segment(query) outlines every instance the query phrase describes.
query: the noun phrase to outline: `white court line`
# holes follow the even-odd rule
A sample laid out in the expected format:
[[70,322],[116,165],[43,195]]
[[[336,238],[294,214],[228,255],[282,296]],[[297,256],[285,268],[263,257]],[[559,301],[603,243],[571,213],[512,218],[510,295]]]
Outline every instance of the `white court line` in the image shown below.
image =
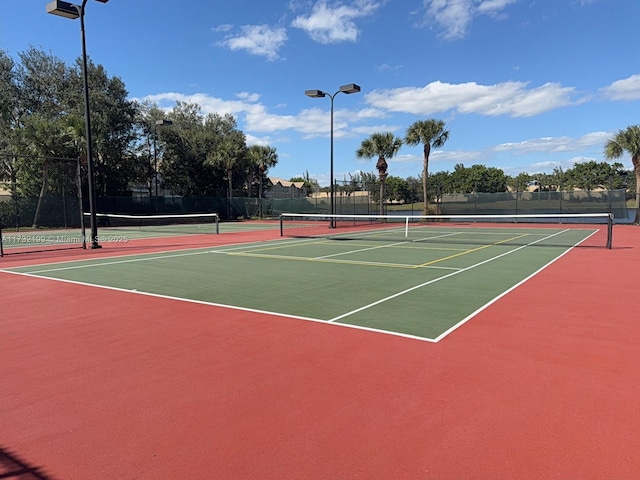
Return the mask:
[[[248,245],[259,244],[264,245],[265,242],[254,241],[243,244],[231,244],[232,248],[225,250],[213,250],[209,248],[198,247],[197,249],[189,249],[174,251],[157,252],[154,254],[133,254],[115,257],[72,260],[67,262],[46,263],[38,266],[57,265],[67,265],[54,268],[30,271],[29,273],[36,274],[68,270],[107,266],[120,264],[159,260],[167,258],[173,258],[214,253],[225,253],[239,249],[247,248]],[[10,269],[0,269],[0,271],[5,271],[10,272],[14,269],[30,268],[29,265],[22,266],[10,267]],[[287,242],[285,243],[290,244],[287,240],[283,241],[275,240],[274,243]],[[302,242],[299,240],[290,242],[294,244]],[[93,263],[85,263],[78,265],[76,264],[80,262],[93,262]],[[125,260],[116,260],[121,258]],[[307,238],[306,242],[310,242]],[[71,263],[77,265],[69,265]]]
[[434,342],[438,342],[459,328],[481,312],[523,284],[555,262],[575,247],[571,247],[528,276],[510,288],[494,298],[478,309],[444,332],[434,339]]
[[547,239],[568,231],[568,229],[564,230],[519,247],[508,251],[480,262],[453,272],[401,291],[356,309],[333,318],[328,321],[332,322],[337,322],[337,321],[373,307],[426,286],[465,272],[523,249]]
[[368,251],[397,246],[405,244],[410,243],[409,241],[401,241],[403,242],[398,242],[390,244],[380,245],[372,247],[362,248],[334,254],[317,257],[314,257],[315,260],[320,260],[327,259],[339,256]]
[[0,273],[4,273],[34,278],[41,280],[53,281],[119,292],[170,300],[187,303],[203,305],[266,315],[325,324],[332,327],[346,328],[372,332],[391,336],[407,338],[429,343],[435,343],[433,339],[425,337],[386,330],[362,326],[337,323],[331,323],[327,320],[269,311],[218,303],[197,300],[152,293],[115,287],[99,285],[77,281],[37,275],[26,273],[0,269]]
[[[543,270],[551,264],[566,254],[572,249],[587,240],[593,233],[562,253],[532,274],[495,298],[435,338],[431,338],[374,328],[337,322],[339,320],[412,291],[477,267],[566,232],[571,229],[566,229],[532,242],[478,263],[424,283],[410,288],[329,320],[306,317],[211,302],[201,301],[114,287],[98,285],[82,282],[37,275],[33,272],[27,273],[19,272],[6,269],[0,269],[1,272],[47,280],[73,284],[152,297],[230,309],[313,322],[333,325],[338,327],[349,328],[417,340],[430,343],[438,342],[467,322],[476,315],[519,286]],[[151,259],[167,258],[167,256],[156,256]],[[192,254],[209,253],[205,252],[192,252]],[[248,242],[252,244],[265,242]],[[86,266],[76,266],[81,269]],[[101,266],[101,264],[94,265],[88,266]]]

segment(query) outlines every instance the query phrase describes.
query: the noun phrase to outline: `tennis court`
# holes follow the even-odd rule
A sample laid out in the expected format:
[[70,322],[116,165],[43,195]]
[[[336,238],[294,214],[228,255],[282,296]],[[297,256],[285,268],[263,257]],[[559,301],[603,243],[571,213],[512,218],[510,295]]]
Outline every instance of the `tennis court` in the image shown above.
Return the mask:
[[[262,242],[234,244],[219,247],[166,252],[15,268],[9,271],[145,294],[156,295],[309,320],[380,331],[436,341],[455,329],[489,304],[564,254],[567,250],[598,232],[598,228],[567,229],[563,226],[529,227],[509,224],[500,228],[480,225],[429,226],[412,229],[411,236],[406,238],[403,228],[389,222],[367,224],[335,229],[336,234],[329,235],[326,223],[321,220],[292,227],[294,237]],[[319,229],[329,238],[297,238],[302,231],[308,233],[309,229],[316,235]],[[128,226],[113,238],[125,238],[130,231]],[[255,279],[265,279],[265,285]]]
[[48,480],[93,478],[340,479],[635,478],[640,471],[634,443],[640,425],[637,345],[640,335],[633,302],[640,235],[635,227],[616,226],[613,247],[607,248],[607,225],[456,223],[412,226],[378,223],[333,225],[300,218],[293,224],[270,222],[221,223],[219,233],[138,237],[122,242],[105,242],[102,249],[51,251],[0,258],[0,287],[3,293],[0,361],[0,473]]

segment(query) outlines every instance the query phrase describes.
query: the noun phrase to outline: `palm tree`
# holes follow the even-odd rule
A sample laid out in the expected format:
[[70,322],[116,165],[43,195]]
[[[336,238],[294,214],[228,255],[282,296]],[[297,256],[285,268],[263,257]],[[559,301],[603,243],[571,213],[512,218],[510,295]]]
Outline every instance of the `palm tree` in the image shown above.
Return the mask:
[[405,141],[408,145],[415,146],[413,145],[423,144],[423,150],[424,154],[422,180],[424,203],[424,215],[428,215],[428,209],[429,205],[427,192],[429,156],[432,148],[440,148],[445,144],[449,137],[449,131],[445,129],[445,121],[434,119],[427,120],[420,120],[413,123],[407,130],[405,137]]
[[233,169],[242,161],[246,154],[246,148],[244,142],[244,135],[241,131],[234,130],[225,136],[219,147],[217,154],[218,163],[221,164],[224,169],[228,183],[228,197],[230,203],[233,197]]
[[636,207],[635,224],[640,224],[640,125],[633,125],[624,130],[618,131],[614,137],[605,143],[604,153],[605,157],[609,160],[621,158],[625,152],[631,155],[636,179]]
[[387,170],[388,166],[386,159],[394,157],[397,154],[403,143],[402,139],[393,135],[391,132],[385,133],[373,133],[370,138],[363,140],[361,146],[356,152],[357,158],[366,158],[370,159],[376,156],[378,157],[376,168],[378,170],[380,183],[380,213],[384,214],[384,194],[385,180],[387,176]]
[[[248,156],[251,170],[257,172],[259,181],[259,199],[260,217],[261,219],[263,214],[262,203],[263,191],[264,177],[269,168],[274,167],[278,161],[278,155],[275,148],[261,145],[253,145],[249,147]],[[249,185],[249,189],[251,189],[251,185]]]

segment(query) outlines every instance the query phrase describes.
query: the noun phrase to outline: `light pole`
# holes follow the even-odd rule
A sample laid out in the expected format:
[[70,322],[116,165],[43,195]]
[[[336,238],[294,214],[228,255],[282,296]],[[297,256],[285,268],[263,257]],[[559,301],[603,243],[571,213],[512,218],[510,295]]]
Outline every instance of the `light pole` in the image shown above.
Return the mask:
[[159,180],[158,176],[157,155],[157,148],[156,144],[157,136],[157,126],[169,126],[173,124],[172,120],[161,119],[155,121],[154,128],[153,148],[154,150],[154,165],[155,187],[155,196],[158,197],[158,180]]
[[332,216],[330,222],[330,228],[335,228],[335,220],[333,216],[335,213],[334,178],[334,98],[339,93],[349,94],[361,92],[361,87],[353,83],[351,84],[343,85],[332,95],[326,92],[319,90],[306,90],[305,95],[312,98],[320,98],[329,96],[331,103],[331,112],[330,149],[330,211]]
[[[101,248],[98,242],[98,238],[96,216],[96,203],[93,156],[92,142],[90,120],[89,92],[88,81],[87,61],[84,16],[86,4],[88,0],[83,0],[82,5],[77,5],[61,0],[53,0],[46,5],[46,11],[51,14],[71,19],[75,19],[80,18],[82,47],[83,83],[85,110],[85,117],[87,160],[89,204],[90,213],[91,245],[91,249]],[[106,4],[109,0],[95,0]]]

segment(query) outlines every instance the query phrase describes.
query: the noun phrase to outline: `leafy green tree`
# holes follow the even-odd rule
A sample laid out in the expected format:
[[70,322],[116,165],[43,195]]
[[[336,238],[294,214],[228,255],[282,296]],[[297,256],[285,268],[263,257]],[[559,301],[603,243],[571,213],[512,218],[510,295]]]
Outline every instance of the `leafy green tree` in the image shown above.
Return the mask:
[[[121,78],[109,76],[104,67],[88,61],[88,74],[90,89],[91,123],[94,153],[96,191],[106,196],[124,195],[130,191],[130,182],[136,179],[136,162],[134,157],[129,154],[130,148],[135,139],[136,104],[128,98],[129,94]],[[71,87],[77,92],[81,92],[82,78],[82,62],[78,59],[72,72]],[[78,116],[85,116],[76,110]],[[80,105],[84,109],[84,100]]]
[[18,155],[20,150],[19,131],[16,127],[18,108],[18,98],[19,90],[17,84],[15,62],[2,50],[0,50],[0,182],[8,182],[13,195],[17,195],[17,183]]
[[27,51],[19,53],[20,63],[17,70],[17,79],[20,90],[21,110],[26,113],[40,115],[44,118],[51,119],[65,115],[69,109],[75,109],[83,106],[82,90],[76,90],[72,84],[72,71],[62,60],[52,54],[30,47]]
[[[84,104],[82,67],[79,59],[72,67],[53,55],[31,47],[27,51],[19,53],[20,63],[13,67],[10,109],[0,107],[2,111],[0,142],[3,151],[14,152],[11,165],[4,164],[4,172],[14,176],[17,183],[29,190],[29,185],[42,184],[47,178],[46,167],[42,159],[49,157],[64,157],[79,158],[86,167],[86,133],[84,123]],[[132,102],[127,99],[128,94],[121,79],[109,77],[103,67],[89,63],[88,70],[96,176],[96,185],[103,195],[127,192],[131,174],[128,168],[128,149],[135,135],[132,124],[135,108]],[[9,64],[5,55],[0,55],[0,71],[7,73]],[[6,92],[6,76],[0,73],[0,91]],[[1,104],[6,106],[6,101],[0,100]]]
[[610,164],[606,162],[587,161],[587,162],[575,163],[572,169],[567,170],[566,174],[570,185],[573,187],[589,191],[595,189],[608,189],[614,186],[614,179],[616,184],[621,183],[618,172],[623,169],[623,165],[619,163]]
[[159,168],[166,188],[170,189],[176,194],[184,196],[214,196],[220,188],[224,188],[224,172],[213,156],[221,140],[217,131],[211,123],[205,124],[200,105],[178,101],[172,110],[166,116],[173,121],[172,127],[162,131],[165,148],[163,161]]
[[556,190],[561,191],[563,190],[567,182],[565,173],[561,167],[555,167],[551,176],[552,178],[552,184]]
[[523,172],[514,177],[508,177],[507,181],[507,185],[514,191],[519,192],[524,191],[532,180],[533,178],[531,175],[525,172]]
[[387,173],[388,165],[386,160],[395,156],[401,148],[403,142],[401,138],[394,136],[391,132],[385,133],[375,133],[369,138],[362,141],[361,146],[356,152],[357,158],[366,158],[370,159],[374,157],[378,157],[376,165],[380,183],[380,213],[384,213],[384,203],[385,181],[387,177]]
[[238,130],[235,118],[231,114],[221,115],[214,113],[204,116],[199,105],[178,101],[173,110],[166,115],[173,122],[173,126],[162,130],[165,149],[163,160],[160,168],[165,186],[181,196],[212,196],[217,194],[220,189],[225,188],[229,199],[232,199],[234,181],[245,181],[248,162],[245,134]]
[[405,137],[405,142],[409,145],[414,145],[423,144],[423,170],[422,175],[424,202],[424,215],[428,215],[429,205],[429,195],[427,194],[429,157],[432,148],[440,148],[445,144],[449,137],[449,131],[445,127],[445,122],[441,120],[434,119],[422,120],[414,122],[407,130]]
[[[408,176],[406,180],[407,180],[410,196],[410,203],[423,203],[422,183],[422,179],[419,177]],[[438,181],[436,177],[435,183],[431,177],[429,179],[430,182],[434,182],[437,187]]]
[[[618,159],[622,157],[625,152],[630,155],[634,169],[636,186],[640,185],[640,125],[628,126],[625,130],[618,131],[614,136],[606,142],[604,149],[605,158],[610,159]],[[636,187],[636,212],[635,223],[640,225],[640,190]]]
[[149,197],[153,195],[152,189],[156,171],[156,159],[160,166],[164,155],[165,145],[165,127],[160,128],[156,125],[156,121],[165,120],[167,115],[156,103],[145,100],[145,101],[135,103],[135,115],[133,127],[135,131],[135,137],[130,147],[132,158],[134,162],[132,176],[132,181],[139,183],[145,183],[148,185]]
[[451,175],[451,187],[453,192],[462,193],[489,193],[504,192],[507,187],[507,177],[502,170],[494,167],[487,167],[483,165],[474,165],[468,168],[461,164],[457,164],[454,168],[454,172]]
[[411,203],[411,191],[410,186],[407,180],[400,177],[392,176],[387,176],[386,182],[387,198],[392,201],[396,202],[407,203]]
[[449,172],[441,171],[430,175],[428,181],[428,195],[432,198],[436,198],[436,214],[442,214],[441,209],[442,195],[453,193],[454,189],[452,186],[452,176]]

